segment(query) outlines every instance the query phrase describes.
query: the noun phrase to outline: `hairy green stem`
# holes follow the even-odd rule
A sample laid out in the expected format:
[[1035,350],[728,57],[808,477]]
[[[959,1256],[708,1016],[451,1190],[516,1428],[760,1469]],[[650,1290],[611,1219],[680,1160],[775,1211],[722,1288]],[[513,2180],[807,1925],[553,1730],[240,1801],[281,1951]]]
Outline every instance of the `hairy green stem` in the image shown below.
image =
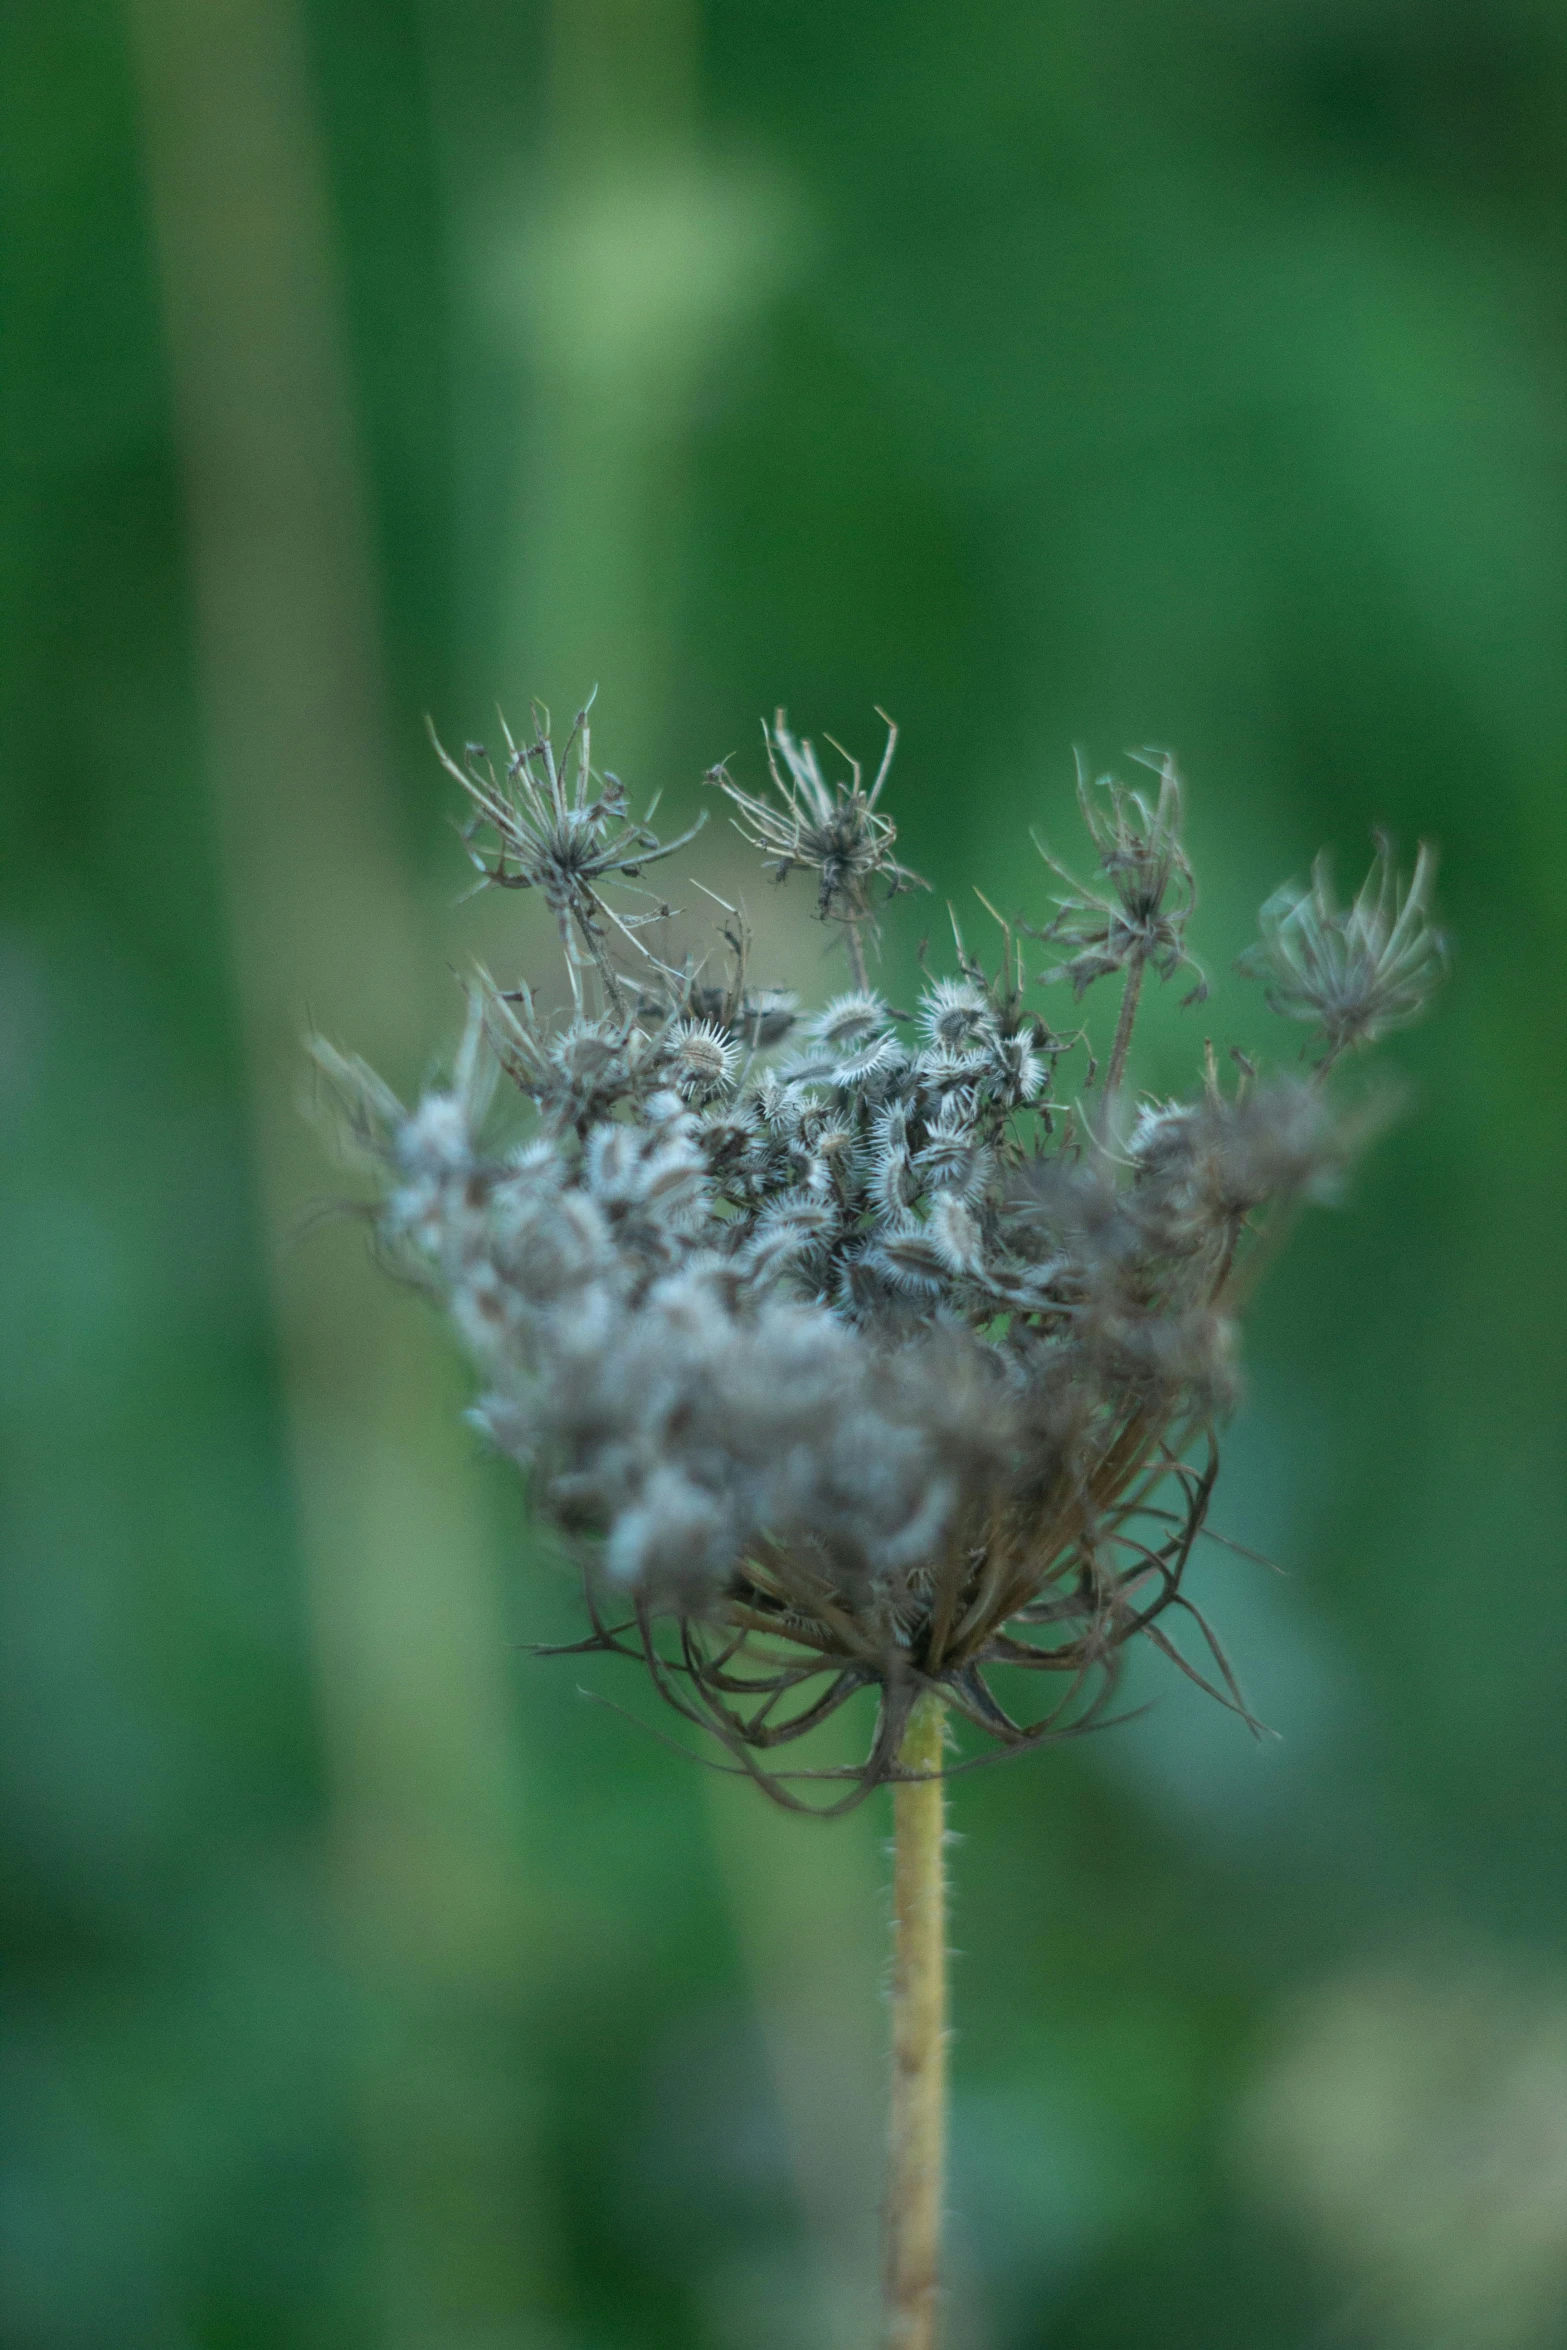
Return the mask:
[[900,1768],[923,1775],[895,1784],[891,2112],[888,2174],[884,2220],[884,2298],[886,2350],[935,2350],[939,2302],[939,2260],[944,2169],[946,2082],[945,1786],[942,1777],[946,1707],[941,1697],[927,1693],[916,1702],[899,1752]]

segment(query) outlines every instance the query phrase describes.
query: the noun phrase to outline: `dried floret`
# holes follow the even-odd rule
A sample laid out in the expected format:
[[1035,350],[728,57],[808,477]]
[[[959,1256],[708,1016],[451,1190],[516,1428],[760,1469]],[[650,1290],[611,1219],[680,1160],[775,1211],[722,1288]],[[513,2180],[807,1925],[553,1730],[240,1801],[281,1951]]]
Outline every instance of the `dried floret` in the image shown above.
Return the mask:
[[1181,839],[1183,785],[1170,755],[1147,753],[1142,760],[1159,774],[1159,792],[1152,808],[1143,794],[1106,775],[1091,787],[1080,766],[1077,785],[1079,805],[1107,887],[1097,890],[1080,882],[1036,840],[1049,868],[1067,883],[1071,895],[1057,899],[1058,914],[1041,935],[1050,943],[1071,945],[1077,951],[1046,977],[1069,980],[1078,999],[1096,978],[1122,972],[1125,976],[1121,1015],[1106,1077],[1106,1092],[1113,1095],[1123,1078],[1142,977],[1149,966],[1164,980],[1185,965],[1194,972],[1195,984],[1186,1002],[1201,1002],[1207,983],[1185,947],[1186,924],[1196,904],[1195,878]]
[[1360,891],[1347,909],[1337,906],[1325,853],[1314,862],[1311,888],[1286,885],[1267,900],[1260,912],[1261,940],[1240,959],[1240,969],[1266,981],[1269,1005],[1286,1016],[1310,1024],[1318,1031],[1326,1051],[1319,1067],[1325,1071],[1343,1053],[1409,1025],[1422,1016],[1447,970],[1450,946],[1430,915],[1438,861],[1433,846],[1421,843],[1412,878],[1399,876],[1388,836],[1377,833],[1375,858]]
[[[611,1004],[619,1008],[623,993],[607,948],[610,928],[635,947],[635,932],[658,915],[620,915],[601,894],[607,880],[633,881],[647,865],[670,856],[694,839],[702,819],[674,841],[661,842],[648,819],[636,824],[628,815],[626,789],[614,775],[600,775],[590,766],[590,703],[578,711],[558,760],[551,737],[549,713],[541,703],[533,705],[534,737],[519,747],[502,720],[506,752],[500,771],[483,743],[469,742],[460,765],[431,734],[441,761],[472,802],[474,814],[463,834],[472,862],[486,883],[508,889],[538,889],[557,920],[574,996],[581,1003],[579,967],[585,955],[595,968]],[[487,834],[496,844],[488,860],[480,844]]]
[[770,728],[764,727],[769,773],[778,802],[743,790],[721,764],[707,778],[720,787],[738,812],[735,822],[745,840],[765,852],[767,870],[779,882],[801,867],[818,875],[818,918],[842,923],[856,988],[867,986],[863,933],[873,929],[874,888],[879,883],[883,899],[926,884],[895,858],[896,826],[877,806],[894,754],[898,731],[890,720],[884,754],[872,786],[866,791],[860,765],[844,752],[850,778],[828,784],[812,742],[794,737],[781,710]]

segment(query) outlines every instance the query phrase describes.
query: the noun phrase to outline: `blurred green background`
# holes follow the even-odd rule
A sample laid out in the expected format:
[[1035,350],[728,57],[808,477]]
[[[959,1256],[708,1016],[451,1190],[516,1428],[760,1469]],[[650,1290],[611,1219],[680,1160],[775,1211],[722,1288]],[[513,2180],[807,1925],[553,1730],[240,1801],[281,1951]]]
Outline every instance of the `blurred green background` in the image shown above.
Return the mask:
[[[1149,1669],[1133,1725],[958,1786],[951,2350],[1548,2350],[1567,2342],[1562,1056],[1567,724],[1567,14],[1542,0],[969,0],[553,0],[9,0],[0,13],[0,735],[4,764],[0,1027],[6,1888],[1,2335],[10,2350],[540,2350],[861,2344],[872,2338],[887,1815],[800,1825],[580,1698],[641,1699],[611,1667],[520,1652],[577,1625],[569,1584],[460,1422],[465,1382],[435,1321],[376,1277],[350,1224],[302,1225],[335,1183],[299,1110],[299,1036],[311,1021],[413,1084],[456,1026],[464,958],[529,969],[542,941],[512,900],[459,905],[465,872],[423,717],[460,742],[536,692],[568,708],[597,680],[602,757],[683,817],[717,756],[754,781],[763,711],[873,751],[879,702],[903,725],[895,804],[914,866],[1040,918],[1048,897],[1027,825],[1072,856],[1071,750],[1173,743],[1190,777],[1200,950],[1222,982],[1263,894],[1327,841],[1350,879],[1374,821],[1439,838],[1458,969],[1438,1018],[1402,1045],[1406,1110],[1337,1211],[1308,1221],[1259,1298],[1215,1522],[1289,1571],[1212,1553],[1201,1586],[1273,1743]],[[1204,1030],[1286,1060],[1298,1041],[1230,979],[1201,1016],[1157,1005],[1140,1079],[1184,1083]],[[898,971],[940,914],[902,904],[889,950]]]

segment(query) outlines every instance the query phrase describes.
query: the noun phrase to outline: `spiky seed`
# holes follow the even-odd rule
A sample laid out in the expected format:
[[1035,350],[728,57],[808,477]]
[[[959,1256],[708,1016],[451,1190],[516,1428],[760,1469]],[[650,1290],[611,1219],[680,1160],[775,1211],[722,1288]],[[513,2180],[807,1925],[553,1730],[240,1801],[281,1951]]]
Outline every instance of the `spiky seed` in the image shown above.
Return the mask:
[[688,1019],[674,1023],[665,1045],[678,1091],[688,1100],[706,1104],[722,1095],[730,1086],[739,1063],[739,1051],[733,1038],[713,1021]]

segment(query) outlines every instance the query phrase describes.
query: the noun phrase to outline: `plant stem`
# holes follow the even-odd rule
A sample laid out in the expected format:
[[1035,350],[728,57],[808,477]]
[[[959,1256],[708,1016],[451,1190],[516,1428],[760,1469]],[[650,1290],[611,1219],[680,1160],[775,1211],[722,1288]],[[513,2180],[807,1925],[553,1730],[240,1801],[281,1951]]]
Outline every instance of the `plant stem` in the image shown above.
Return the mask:
[[845,925],[845,942],[851,980],[855,989],[863,994],[869,987],[867,964],[858,920],[851,917]]
[[939,1774],[943,1766],[945,1703],[929,1692],[917,1699],[899,1752],[900,1766],[927,1776],[895,1785],[892,2061],[889,2161],[884,2223],[884,2302],[887,2350],[934,2350],[937,2334],[946,2087],[945,1783]]
[[1108,1102],[1118,1091],[1125,1071],[1144,972],[1144,957],[1134,953],[1127,966],[1120,1011],[1104,1088],[1104,1099]]

